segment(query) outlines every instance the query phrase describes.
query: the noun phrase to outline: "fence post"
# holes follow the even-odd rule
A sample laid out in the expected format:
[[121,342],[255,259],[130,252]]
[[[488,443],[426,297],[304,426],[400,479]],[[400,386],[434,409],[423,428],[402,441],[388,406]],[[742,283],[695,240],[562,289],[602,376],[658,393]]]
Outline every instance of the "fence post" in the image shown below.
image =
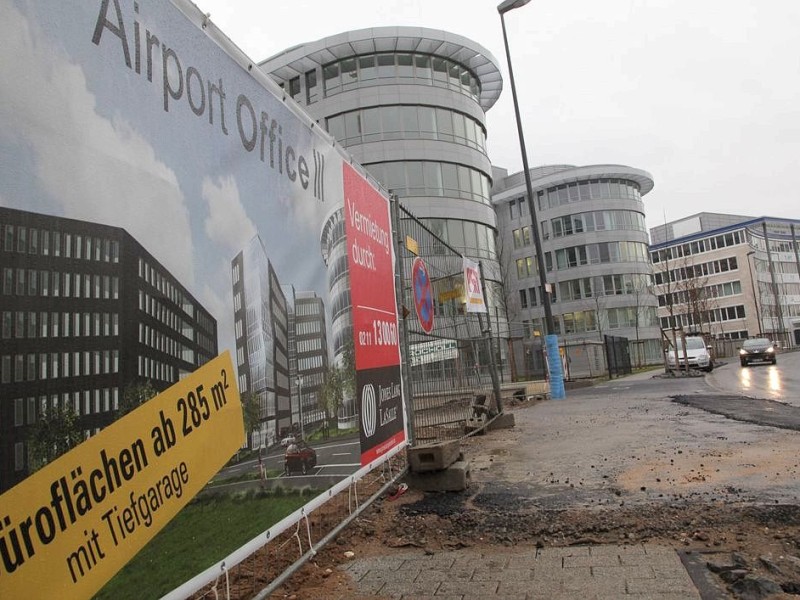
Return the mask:
[[401,236],[399,203],[398,196],[390,192],[391,203],[392,225],[395,255],[396,259],[395,274],[396,294],[398,309],[401,314],[400,338],[401,346],[401,378],[405,395],[405,413],[408,435],[408,443],[413,446],[415,438],[412,401],[413,397],[413,391],[410,374],[411,364],[407,361],[410,354],[407,325],[403,310],[405,306],[404,301],[404,283],[405,279],[404,268],[404,256],[400,249],[405,248],[405,243]]
[[492,336],[491,317],[488,311],[488,295],[487,297],[484,275],[481,260],[478,263],[482,291],[487,310],[486,314],[487,320],[487,326],[485,332],[481,323],[480,313],[478,313],[479,323],[481,327],[481,331],[484,337],[488,336],[487,340],[488,344],[489,358],[490,362],[489,366],[498,412],[503,413],[500,385],[496,369],[496,363],[494,351],[494,346],[492,342]]

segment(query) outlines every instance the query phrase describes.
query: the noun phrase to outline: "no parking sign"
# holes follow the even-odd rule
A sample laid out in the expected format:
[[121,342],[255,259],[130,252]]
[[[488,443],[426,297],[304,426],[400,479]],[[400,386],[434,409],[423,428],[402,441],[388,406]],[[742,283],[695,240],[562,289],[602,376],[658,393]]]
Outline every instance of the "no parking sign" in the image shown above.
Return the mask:
[[434,324],[434,317],[433,294],[430,278],[424,262],[420,257],[414,259],[412,266],[412,281],[414,297],[414,303],[417,316],[423,331],[428,334],[432,332]]

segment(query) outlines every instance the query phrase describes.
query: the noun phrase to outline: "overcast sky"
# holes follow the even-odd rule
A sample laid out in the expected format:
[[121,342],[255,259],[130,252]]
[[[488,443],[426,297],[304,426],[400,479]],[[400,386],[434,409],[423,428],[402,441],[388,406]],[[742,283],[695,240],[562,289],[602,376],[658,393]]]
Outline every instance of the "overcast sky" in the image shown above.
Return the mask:
[[[704,211],[800,218],[800,4],[795,0],[536,0],[506,15],[530,166],[559,163],[579,165],[617,163],[644,169],[653,175],[656,187],[645,199],[649,227]],[[467,37],[484,46],[499,61],[505,82],[501,98],[487,114],[489,155],[492,162],[513,172],[522,169],[499,18],[494,0],[291,0],[195,0],[197,5],[251,58],[258,61],[295,45],[353,29],[392,25],[420,26],[447,30]]]

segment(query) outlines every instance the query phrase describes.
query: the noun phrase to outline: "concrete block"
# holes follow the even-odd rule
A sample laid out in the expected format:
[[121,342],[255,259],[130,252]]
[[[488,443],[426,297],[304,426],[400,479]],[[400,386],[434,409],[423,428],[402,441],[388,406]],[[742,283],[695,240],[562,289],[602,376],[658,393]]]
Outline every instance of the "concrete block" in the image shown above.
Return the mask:
[[420,473],[410,472],[406,475],[405,480],[409,487],[417,490],[429,492],[463,491],[468,487],[471,478],[469,462],[461,460],[454,463],[444,470]]
[[493,421],[491,421],[488,428],[490,431],[502,429],[509,429],[515,427],[515,418],[513,413],[502,413],[497,416]]
[[410,470],[417,473],[423,473],[443,470],[447,468],[458,460],[460,453],[460,442],[456,439],[443,442],[412,447],[407,450],[407,457]]

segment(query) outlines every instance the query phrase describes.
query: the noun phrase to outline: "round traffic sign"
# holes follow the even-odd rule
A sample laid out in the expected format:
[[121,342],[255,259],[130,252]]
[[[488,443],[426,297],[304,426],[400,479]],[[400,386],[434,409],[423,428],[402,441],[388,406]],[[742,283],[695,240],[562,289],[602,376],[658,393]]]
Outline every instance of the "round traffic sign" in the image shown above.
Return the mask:
[[421,258],[418,257],[414,259],[412,266],[412,282],[415,308],[418,319],[424,332],[429,334],[432,332],[434,324],[434,314],[433,295],[431,283],[425,264]]

